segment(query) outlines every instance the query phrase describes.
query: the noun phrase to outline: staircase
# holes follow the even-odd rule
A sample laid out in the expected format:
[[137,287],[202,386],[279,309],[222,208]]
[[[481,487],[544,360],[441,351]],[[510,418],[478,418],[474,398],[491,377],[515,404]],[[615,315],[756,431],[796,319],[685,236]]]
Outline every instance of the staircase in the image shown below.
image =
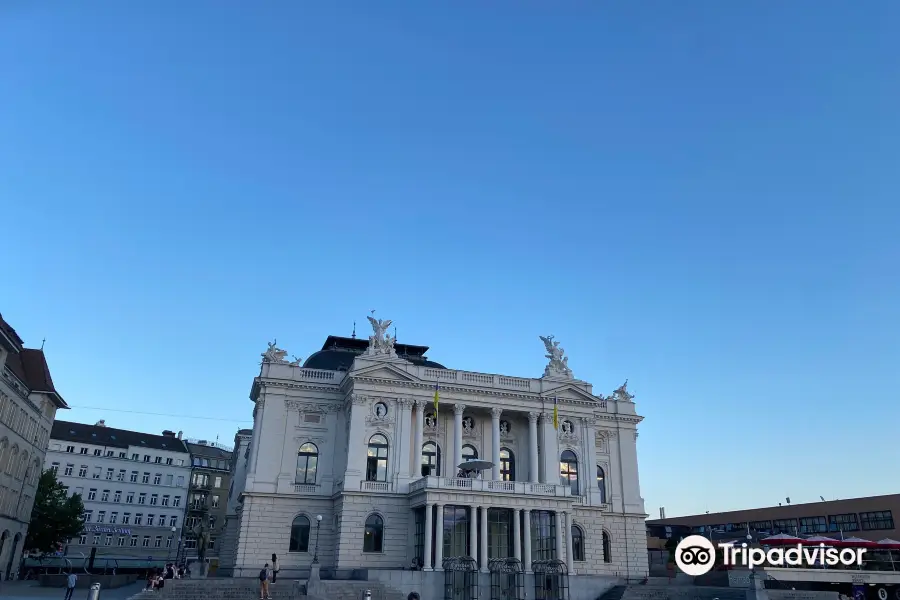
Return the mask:
[[615,586],[610,589],[601,596],[596,599],[598,600],[621,600],[624,594],[627,589],[627,586],[620,586]]
[[[254,579],[215,578],[207,579],[167,580],[164,588],[160,592],[142,591],[128,600],[259,600],[259,583]],[[321,582],[326,594],[318,597],[322,600],[361,600],[365,590],[371,590],[372,600],[406,600],[403,594],[386,586],[382,582],[370,581],[329,580]],[[300,593],[306,589],[291,580],[280,580],[268,587],[272,600],[303,600],[308,597]]]
[[746,600],[746,589],[735,588],[704,586],[693,586],[671,585],[661,586],[640,585],[636,586],[628,586],[620,599],[625,600]]

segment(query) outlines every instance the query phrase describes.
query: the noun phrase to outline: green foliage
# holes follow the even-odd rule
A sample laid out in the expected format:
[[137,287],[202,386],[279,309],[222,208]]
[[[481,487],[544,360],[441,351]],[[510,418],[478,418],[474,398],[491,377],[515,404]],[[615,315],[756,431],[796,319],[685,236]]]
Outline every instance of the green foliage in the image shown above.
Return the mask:
[[24,547],[25,551],[45,554],[57,551],[71,538],[80,536],[83,532],[85,512],[81,496],[77,494],[68,497],[64,486],[58,482],[54,470],[45,470],[40,477]]

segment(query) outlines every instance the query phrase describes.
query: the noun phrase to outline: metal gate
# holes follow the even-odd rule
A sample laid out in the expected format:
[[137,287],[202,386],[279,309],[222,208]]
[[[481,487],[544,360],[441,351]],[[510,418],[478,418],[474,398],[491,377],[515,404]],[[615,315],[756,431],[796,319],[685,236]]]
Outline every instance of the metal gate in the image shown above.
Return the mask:
[[569,600],[568,575],[566,564],[558,559],[535,561],[531,567],[534,573],[535,591],[535,600]]
[[490,560],[488,565],[491,579],[491,593],[490,600],[524,600],[524,574],[521,562],[514,558],[496,558]]
[[477,568],[475,559],[467,556],[445,558],[442,564],[445,575],[445,587],[444,600],[477,600],[478,596]]

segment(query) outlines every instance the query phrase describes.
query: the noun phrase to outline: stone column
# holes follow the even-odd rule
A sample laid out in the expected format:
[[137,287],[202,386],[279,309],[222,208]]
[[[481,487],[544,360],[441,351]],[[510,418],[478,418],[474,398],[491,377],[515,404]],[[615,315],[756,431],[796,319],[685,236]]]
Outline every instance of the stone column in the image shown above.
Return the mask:
[[565,526],[563,522],[563,513],[557,511],[555,514],[556,525],[555,530],[555,537],[556,559],[563,560],[564,553],[563,550],[563,527]]
[[552,413],[542,413],[541,418],[542,440],[542,447],[544,451],[544,455],[541,462],[543,469],[543,483],[558,485],[560,484],[559,450],[558,433],[553,424]]
[[499,408],[494,408],[491,410],[492,420],[492,451],[494,467],[493,468],[493,480],[498,481],[501,479],[500,466],[500,417],[503,410]]
[[569,575],[575,575],[573,562],[574,558],[573,547],[572,532],[571,513],[564,512],[562,514],[565,521],[566,530],[565,534],[566,546],[566,564]]
[[523,520],[524,534],[523,539],[524,569],[525,573],[532,573],[531,533],[531,512],[528,508],[523,511]]
[[425,504],[425,521],[424,544],[423,571],[432,571],[432,533],[433,521],[432,517],[433,507],[431,504]]
[[414,458],[414,462],[411,475],[414,480],[421,477],[422,454],[423,440],[425,409],[426,401],[420,399],[416,401],[416,422],[415,433],[414,450],[413,454]]
[[458,465],[462,463],[462,425],[463,413],[465,409],[465,405],[457,402],[454,406],[454,462],[450,471],[450,477],[456,477],[458,470]]
[[478,541],[477,530],[477,506],[473,504],[470,508],[469,555],[473,558],[477,558]]
[[259,453],[259,448],[261,441],[261,433],[265,401],[263,397],[258,397],[255,404],[254,415],[253,436],[251,440],[251,453],[248,472],[250,474],[255,474],[256,470],[256,465]]
[[365,422],[368,401],[367,397],[353,395],[352,404],[349,416],[350,424],[348,435],[348,446],[347,467],[344,479],[344,489],[353,489],[358,490],[365,475],[366,455]]
[[522,560],[521,527],[520,519],[521,519],[521,509],[514,509],[513,532],[514,558],[520,561]]
[[[528,412],[529,428],[529,480],[533,483],[538,483],[539,477],[538,442],[537,430],[538,413],[534,412]],[[528,567],[530,570],[530,563]]]
[[584,497],[584,501],[586,505],[593,505],[598,493],[596,477],[597,462],[596,441],[593,418],[581,418],[584,454],[584,470],[586,471],[585,482],[581,492]]
[[488,572],[488,508],[485,504],[481,506],[480,537],[480,568],[481,572],[486,573]]
[[399,465],[398,473],[402,477],[406,477],[410,476],[410,446],[413,442],[411,432],[411,427],[412,423],[411,418],[412,413],[411,408],[412,402],[408,399],[398,399],[399,412],[398,435],[397,443],[398,447]]
[[435,560],[434,571],[443,571],[442,563],[443,561],[443,542],[444,508],[444,504],[438,503],[435,507],[436,533],[435,538]]

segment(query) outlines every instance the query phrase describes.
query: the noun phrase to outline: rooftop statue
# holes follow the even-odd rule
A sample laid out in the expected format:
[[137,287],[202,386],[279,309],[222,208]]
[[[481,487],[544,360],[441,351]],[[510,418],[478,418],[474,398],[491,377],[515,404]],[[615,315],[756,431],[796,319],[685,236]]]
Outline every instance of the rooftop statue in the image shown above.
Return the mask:
[[550,360],[545,369],[544,376],[552,376],[572,378],[572,372],[567,363],[568,359],[565,355],[564,349],[559,346],[560,342],[554,340],[554,335],[547,336],[539,336],[543,342],[548,353],[544,356]]
[[628,380],[626,380],[620,387],[613,391],[608,399],[615,401],[619,401],[630,402],[634,399],[634,394],[628,393],[627,388]]
[[394,354],[395,338],[386,333],[393,320],[374,319],[371,315],[367,317],[373,328],[373,335],[369,337],[369,352],[376,354]]
[[288,360],[284,359],[288,352],[276,346],[278,340],[275,340],[268,344],[268,349],[262,355],[262,362],[266,363],[287,364]]

